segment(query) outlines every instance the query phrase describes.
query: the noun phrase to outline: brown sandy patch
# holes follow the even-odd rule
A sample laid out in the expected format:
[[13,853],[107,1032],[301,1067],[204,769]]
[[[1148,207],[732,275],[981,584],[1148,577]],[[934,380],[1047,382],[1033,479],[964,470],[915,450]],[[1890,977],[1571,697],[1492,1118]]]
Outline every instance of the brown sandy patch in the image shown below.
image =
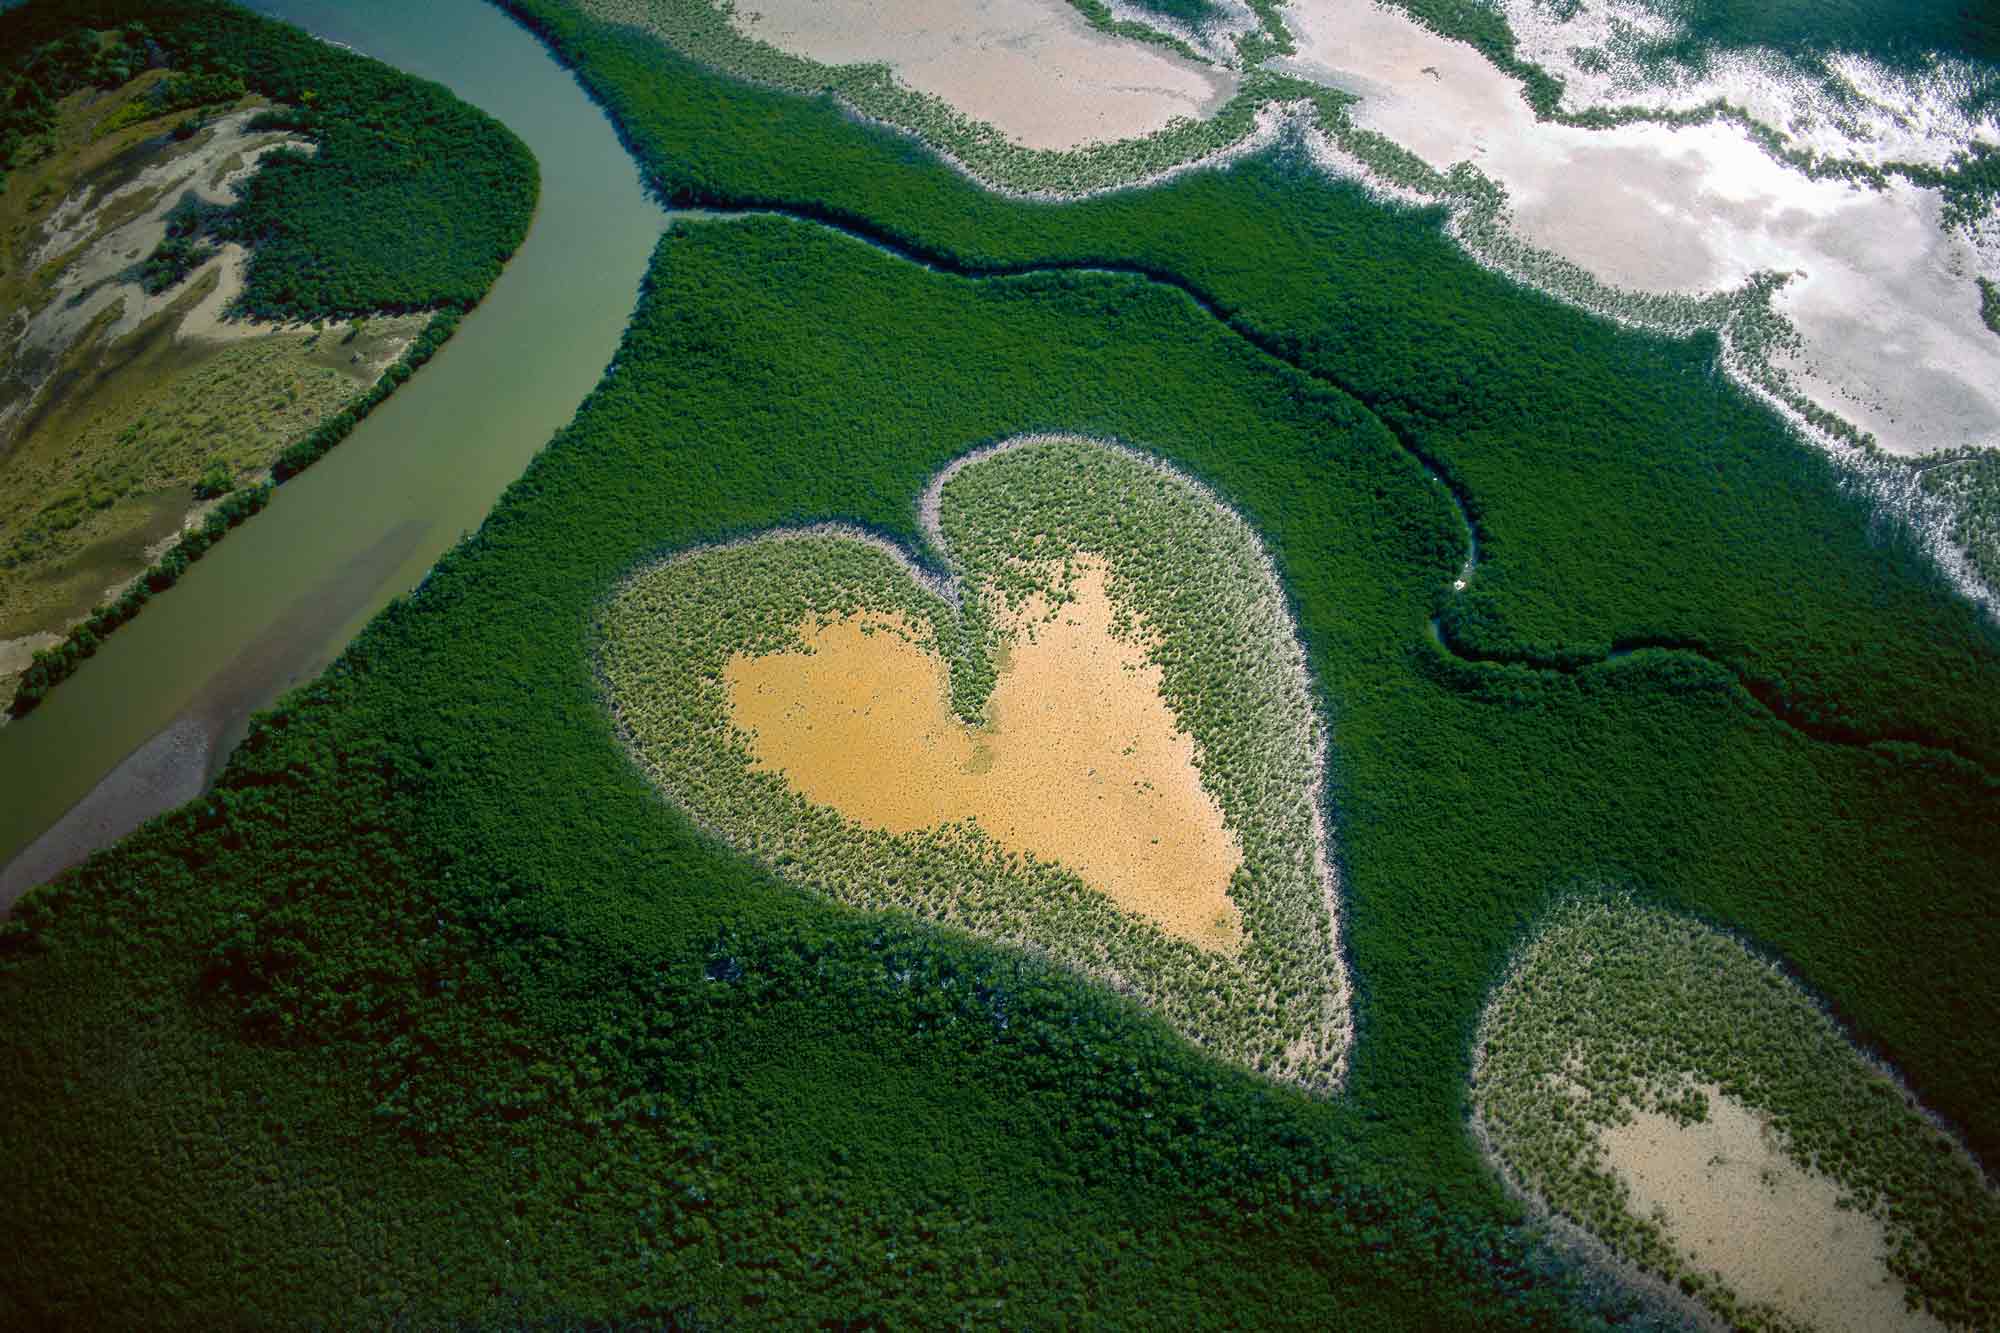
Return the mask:
[[1059,150],[1146,136],[1178,117],[1203,120],[1234,94],[1236,77],[1150,45],[1107,36],[1092,29],[1066,0],[745,0],[730,17],[739,32],[788,52],[832,65],[884,63],[910,88],[939,98],[975,120],[987,122],[1024,147]]
[[1009,619],[1015,645],[1000,663],[985,728],[970,728],[951,713],[946,665],[901,618],[859,615],[803,631],[809,650],[734,657],[724,671],[734,723],[751,734],[758,767],[782,772],[806,799],[835,808],[865,826],[903,834],[973,819],[989,837],[1010,849],[1062,864],[1121,907],[1204,949],[1233,955],[1241,940],[1241,917],[1227,890],[1243,853],[1199,779],[1192,738],[1181,730],[1160,692],[1160,673],[1137,643],[1117,639],[1102,565],[1080,565],[1072,600],[1053,610],[1038,597]]
[[1799,1167],[1785,1152],[1765,1118],[1707,1084],[1708,1119],[1685,1126],[1661,1113],[1634,1109],[1632,1123],[1606,1128],[1600,1136],[1607,1164],[1628,1186],[1632,1211],[1640,1217],[1658,1214],[1671,1241],[1702,1271],[1714,1271],[1741,1300],[1773,1307],[1829,1333],[1840,1330],[1944,1329],[1939,1320],[1904,1308],[1904,1285],[1885,1267],[1888,1248],[1881,1222],[1868,1213],[1839,1206],[1844,1192],[1832,1178]]

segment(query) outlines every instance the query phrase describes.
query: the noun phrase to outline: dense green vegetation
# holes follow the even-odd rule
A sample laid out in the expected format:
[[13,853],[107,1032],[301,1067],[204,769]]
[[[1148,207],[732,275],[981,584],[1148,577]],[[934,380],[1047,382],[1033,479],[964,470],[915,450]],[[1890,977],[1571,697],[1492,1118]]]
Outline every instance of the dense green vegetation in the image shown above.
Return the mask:
[[[125,41],[104,42],[97,33],[81,30],[60,31],[59,35],[18,33],[9,27],[0,27],[10,38],[4,48],[12,57],[0,72],[0,185],[18,164],[39,158],[47,150],[47,137],[55,126],[58,104],[67,96],[85,87],[114,88],[129,80],[144,64],[134,64],[135,49]],[[0,24],[6,23],[6,14],[0,12]]]
[[[1145,22],[1118,19],[1102,0],[1068,0],[1092,27],[1110,35],[1166,47],[1190,59],[1205,63],[1211,62],[1181,39]],[[1173,8],[1200,9],[1204,15],[1211,10],[1204,0],[1194,0],[1184,5],[1178,0],[1167,0],[1165,5],[1148,7],[1171,18],[1194,21],[1168,11]]]
[[202,235],[225,210],[205,203],[190,191],[167,215],[165,236],[152,254],[138,266],[136,281],[147,294],[156,295],[179,285],[190,273],[213,257],[217,248]]
[[[0,1286],[0,1322],[206,1323],[222,1307],[253,1323],[1061,1322],[1483,1328],[1587,1323],[1603,1312],[1528,1235],[1465,1133],[1477,1018],[1525,930],[1574,884],[1631,882],[1643,899],[1729,925],[1778,955],[1981,1153],[2000,1151],[1990,885],[2000,878],[2000,638],[1807,449],[1717,373],[1713,340],[1667,341],[1609,327],[1476,268],[1425,214],[1396,213],[1274,156],[1064,208],[992,198],[898,136],[853,123],[831,105],[726,80],[548,0],[514,0],[581,66],[665,198],[834,219],[935,268],[792,219],[758,217],[670,232],[613,371],[485,524],[315,682],[259,723],[214,792],[26,901],[0,940],[0,1075],[28,1132],[0,1144],[0,1200],[22,1241]],[[925,479],[967,447],[1041,429],[1140,440],[1226,498],[1262,537],[1286,588],[1333,741],[1330,781],[1359,1029],[1345,1094],[1316,1100],[1203,1057],[1135,1006],[1022,954],[806,896],[703,835],[629,763],[591,670],[594,626],[622,579],[665,553],[789,524],[847,520],[914,546]],[[1477,528],[1482,563],[1457,597],[1465,536],[1448,484]]]
[[1217,16],[1217,7],[1209,0],[1131,0],[1135,8],[1186,24],[1193,25],[1204,23]]
[[1993,1327],[2000,1253],[1988,1238],[2000,1229],[2000,1198],[1961,1154],[1784,974],[1725,934],[1614,894],[1566,902],[1524,948],[1482,1022],[1473,1104],[1498,1154],[1519,1181],[1622,1254],[1706,1301],[1741,1326],[1768,1326],[1770,1319],[1717,1279],[1690,1266],[1658,1221],[1636,1213],[1625,1186],[1603,1161],[1598,1137],[1604,1127],[1629,1122],[1633,1109],[1658,1112],[1685,1124],[1707,1118],[1703,1084],[1760,1112],[1781,1128],[1783,1149],[1796,1165],[1834,1179],[1855,1208],[1885,1224],[1888,1266],[1936,1316],[1955,1326]]
[[[115,86],[147,66],[165,64],[176,72],[156,86],[153,113],[239,97],[247,90],[282,105],[264,119],[313,140],[315,152],[273,154],[247,186],[242,201],[203,230],[253,247],[240,309],[259,318],[307,320],[371,311],[470,307],[486,291],[525,232],[537,196],[534,161],[515,135],[443,89],[218,0],[37,0],[0,14],[0,50],[24,53],[8,74],[22,125],[0,131],[0,152],[11,153],[4,135],[29,136],[46,121],[52,102],[78,86]],[[175,262],[169,255],[159,270],[164,280]]]

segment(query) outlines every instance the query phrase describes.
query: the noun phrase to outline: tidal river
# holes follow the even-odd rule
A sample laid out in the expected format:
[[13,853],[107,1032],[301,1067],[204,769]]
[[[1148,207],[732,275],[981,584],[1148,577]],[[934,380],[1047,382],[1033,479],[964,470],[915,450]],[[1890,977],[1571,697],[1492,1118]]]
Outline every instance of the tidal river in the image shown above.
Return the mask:
[[511,127],[541,164],[541,203],[529,235],[484,302],[438,355],[316,466],[279,489],[269,509],[230,535],[31,714],[0,729],[0,913],[23,891],[201,791],[245,731],[249,715],[320,671],[386,601],[413,588],[440,554],[480,522],[500,493],[568,418],[611,360],[666,216],[643,194],[636,168],[606,119],[538,42],[484,0],[253,0],[254,7],[450,88]]

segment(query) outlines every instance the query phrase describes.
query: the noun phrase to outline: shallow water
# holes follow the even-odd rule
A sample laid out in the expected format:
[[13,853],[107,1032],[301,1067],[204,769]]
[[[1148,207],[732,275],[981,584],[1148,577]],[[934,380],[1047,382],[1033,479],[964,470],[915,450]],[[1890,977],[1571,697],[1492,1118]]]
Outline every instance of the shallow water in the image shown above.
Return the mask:
[[[510,126],[533,150],[542,171],[541,207],[528,237],[485,301],[438,356],[319,464],[280,489],[270,508],[221,543],[28,717],[0,728],[0,865],[40,839],[33,861],[0,869],[0,910],[39,879],[168,807],[188,790],[187,775],[160,776],[152,740],[172,731],[177,754],[205,756],[204,779],[218,768],[256,710],[317,673],[387,600],[414,587],[442,552],[470,530],[599,379],[635,306],[640,279],[666,217],[642,192],[636,166],[575,82],[527,32],[482,0],[264,0],[255,7],[445,85]],[[129,757],[151,769],[126,795],[50,829]]]

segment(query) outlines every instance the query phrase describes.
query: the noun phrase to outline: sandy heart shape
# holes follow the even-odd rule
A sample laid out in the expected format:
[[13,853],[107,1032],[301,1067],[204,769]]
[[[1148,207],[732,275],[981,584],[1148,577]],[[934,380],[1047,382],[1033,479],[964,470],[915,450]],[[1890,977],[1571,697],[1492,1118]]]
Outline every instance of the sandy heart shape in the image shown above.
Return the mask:
[[1324,816],[1319,801],[1326,738],[1275,570],[1251,527],[1204,487],[1137,451],[1074,437],[1024,437],[969,454],[938,474],[919,505],[924,528],[947,575],[933,575],[884,539],[834,526],[787,530],[681,553],[637,572],[617,589],[600,613],[598,662],[608,705],[639,767],[699,822],[803,886],[860,908],[896,908],[1042,953],[1140,998],[1196,1043],[1246,1066],[1313,1089],[1332,1089],[1342,1076],[1352,1028]]

